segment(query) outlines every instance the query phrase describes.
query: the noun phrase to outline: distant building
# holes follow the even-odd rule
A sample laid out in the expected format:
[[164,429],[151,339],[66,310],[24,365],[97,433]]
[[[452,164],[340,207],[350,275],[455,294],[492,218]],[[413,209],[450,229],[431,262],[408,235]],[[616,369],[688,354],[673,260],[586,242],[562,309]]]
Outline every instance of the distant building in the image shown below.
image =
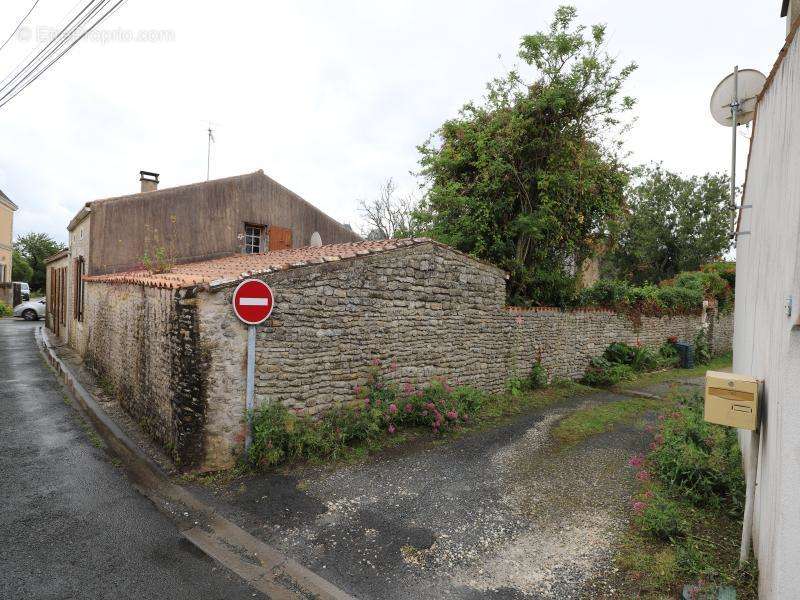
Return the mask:
[[349,227],[336,221],[259,170],[253,173],[159,190],[159,173],[140,171],[140,193],[87,202],[68,225],[69,239],[66,278],[60,276],[61,263],[50,265],[52,281],[66,287],[65,293],[52,294],[48,312],[63,317],[60,336],[75,346],[79,340],[85,339],[83,314],[84,298],[82,277],[123,271],[150,265],[154,267],[218,258],[239,254],[255,254],[319,244],[348,243],[362,240]]
[[12,252],[13,230],[13,214],[18,208],[0,189],[0,283],[12,282]]

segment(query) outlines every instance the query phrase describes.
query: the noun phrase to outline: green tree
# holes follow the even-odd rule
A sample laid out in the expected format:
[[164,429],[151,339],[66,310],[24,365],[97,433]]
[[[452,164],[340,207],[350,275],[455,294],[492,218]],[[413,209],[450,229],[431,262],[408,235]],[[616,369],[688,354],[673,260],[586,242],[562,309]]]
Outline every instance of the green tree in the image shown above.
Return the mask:
[[13,245],[15,249],[28,264],[32,270],[32,273],[29,280],[29,284],[32,290],[40,291],[44,290],[45,286],[46,267],[44,260],[50,256],[63,250],[66,247],[59,243],[47,234],[43,233],[29,233],[29,234],[18,236]]
[[724,174],[708,174],[701,176],[684,177],[664,169],[659,165],[650,165],[642,168],[627,197],[627,211],[621,220],[612,250],[607,255],[608,266],[616,276],[638,283],[657,282],[671,278],[683,271],[697,271],[705,264],[717,260],[730,249],[729,227],[730,217],[728,204],[730,179]]
[[30,282],[34,271],[27,261],[17,249],[12,249],[12,280],[22,282]]
[[633,106],[633,99],[621,95],[622,84],[636,67],[633,63],[620,68],[606,50],[604,25],[596,25],[588,29],[575,23],[577,12],[570,6],[559,7],[548,30],[523,37],[518,55],[534,74],[530,83],[516,70],[489,83],[485,103],[466,103],[457,117],[444,123],[421,147],[420,171],[428,187],[416,216],[430,236],[510,271],[509,300],[517,304],[567,304],[575,293],[576,266],[593,253],[593,241],[606,234],[608,221],[618,215],[629,176],[618,158],[619,143],[608,141],[623,129],[619,116]]

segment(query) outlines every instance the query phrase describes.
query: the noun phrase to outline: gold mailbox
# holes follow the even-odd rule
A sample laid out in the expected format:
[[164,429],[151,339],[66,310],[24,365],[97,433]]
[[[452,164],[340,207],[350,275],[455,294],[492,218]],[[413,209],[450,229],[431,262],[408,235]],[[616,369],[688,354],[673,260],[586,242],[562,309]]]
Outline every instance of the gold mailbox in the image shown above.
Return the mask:
[[707,422],[749,430],[757,430],[759,421],[759,381],[751,377],[730,373],[707,371],[706,376],[704,417]]

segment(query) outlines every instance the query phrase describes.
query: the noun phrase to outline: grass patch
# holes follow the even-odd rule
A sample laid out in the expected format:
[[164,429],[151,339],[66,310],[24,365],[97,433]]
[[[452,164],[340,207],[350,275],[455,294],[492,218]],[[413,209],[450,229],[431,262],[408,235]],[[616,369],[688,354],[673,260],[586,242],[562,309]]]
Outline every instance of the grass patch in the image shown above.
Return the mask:
[[722,370],[730,367],[732,363],[732,353],[713,358],[708,364],[698,365],[690,369],[683,369],[677,368],[660,371],[641,374],[631,381],[621,383],[618,387],[621,389],[631,389],[643,387],[676,380],[702,376],[709,370]]
[[647,412],[662,409],[668,401],[643,398],[628,398],[623,400],[615,401],[574,411],[560,421],[553,430],[553,436],[562,445],[570,446],[579,443],[587,438],[613,430],[618,424],[635,422]]
[[631,597],[648,598],[674,597],[685,583],[696,586],[696,598],[716,597],[714,591],[722,585],[737,589],[737,599],[757,599],[757,571],[754,562],[739,568],[738,558],[744,497],[744,480],[735,430],[706,423],[702,415],[702,398],[698,395],[682,397],[668,413],[660,417],[660,423],[648,456],[633,456],[628,464],[635,468],[639,489],[632,502],[633,517],[629,532],[617,543],[615,560],[632,586]]

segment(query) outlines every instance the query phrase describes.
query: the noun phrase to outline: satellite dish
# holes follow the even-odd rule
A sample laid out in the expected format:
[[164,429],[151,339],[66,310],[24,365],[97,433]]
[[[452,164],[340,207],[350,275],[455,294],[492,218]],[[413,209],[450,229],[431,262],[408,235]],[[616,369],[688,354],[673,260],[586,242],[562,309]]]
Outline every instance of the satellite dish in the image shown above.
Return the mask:
[[724,78],[716,87],[712,95],[710,103],[710,110],[713,117],[720,125],[731,127],[733,120],[731,106],[738,97],[737,125],[741,125],[749,122],[754,118],[757,96],[763,88],[766,78],[761,72],[753,69],[738,70]]

